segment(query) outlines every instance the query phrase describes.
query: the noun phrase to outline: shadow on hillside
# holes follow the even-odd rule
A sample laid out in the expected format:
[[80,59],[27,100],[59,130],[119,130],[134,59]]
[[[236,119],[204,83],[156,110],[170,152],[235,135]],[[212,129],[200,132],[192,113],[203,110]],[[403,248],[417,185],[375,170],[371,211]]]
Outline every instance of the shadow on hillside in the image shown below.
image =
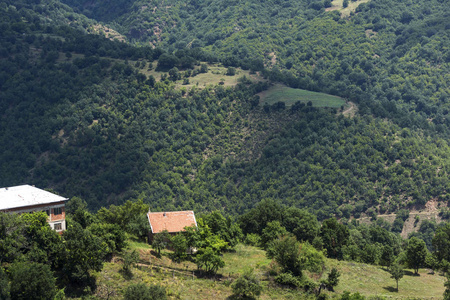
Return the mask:
[[417,277],[421,275],[419,274],[417,274],[408,270],[404,270],[404,275],[406,276],[410,276]]
[[398,292],[396,288],[391,286],[387,286],[389,287],[383,287],[383,289],[387,290],[389,292]]
[[248,297],[242,296],[242,297],[238,295],[232,295],[230,296],[225,299],[230,300],[235,300],[250,299],[256,299],[252,297]]
[[[420,276],[420,274],[416,274],[413,272],[408,270],[404,270],[404,275],[407,276],[411,276],[415,277]],[[385,267],[380,268],[384,271],[388,272],[389,274],[389,268]]]
[[125,280],[129,280],[133,279],[134,276],[131,270],[125,270],[121,269],[120,271],[119,269],[119,272],[123,277]]

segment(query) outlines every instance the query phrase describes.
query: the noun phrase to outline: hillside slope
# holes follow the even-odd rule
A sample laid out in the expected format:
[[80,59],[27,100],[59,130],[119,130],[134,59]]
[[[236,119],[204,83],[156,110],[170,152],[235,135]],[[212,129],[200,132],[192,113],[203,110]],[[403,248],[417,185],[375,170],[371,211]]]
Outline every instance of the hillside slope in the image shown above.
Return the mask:
[[[234,280],[248,268],[253,268],[264,288],[260,299],[300,299],[314,298],[312,295],[296,289],[290,289],[276,285],[271,277],[267,272],[270,267],[270,260],[266,258],[265,251],[257,248],[240,244],[236,247],[236,252],[223,255],[227,266],[220,270],[215,281],[205,278],[197,278],[194,274],[196,267],[192,262],[175,263],[169,260],[165,254],[161,259],[153,256],[149,247],[142,244],[133,244],[133,248],[139,251],[140,257],[140,262],[136,268],[132,269],[132,276],[130,280],[124,280],[124,276],[119,271],[122,264],[119,256],[112,262],[106,264],[103,270],[96,275],[98,286],[95,294],[100,297],[105,296],[108,291],[113,299],[121,299],[121,295],[128,285],[140,282],[163,285],[172,297],[180,299],[212,299],[228,299],[232,294],[230,283]],[[390,274],[381,267],[359,263],[339,261],[329,259],[326,263],[326,270],[336,267],[342,273],[339,283],[333,292],[324,292],[331,296],[337,297],[345,292],[358,293],[366,297],[374,296],[385,297],[431,299],[439,298],[443,295],[445,277],[437,274],[428,274],[426,269],[420,269],[420,276],[413,276],[411,270],[406,270],[406,275],[399,281],[399,292],[395,291],[395,280],[390,278]]]
[[[68,7],[49,0],[45,11],[38,8],[45,4],[6,3],[2,6],[1,59],[0,90],[2,114],[0,132],[0,186],[28,183],[51,188],[70,197],[79,196],[87,200],[92,209],[130,199],[142,199],[154,209],[195,209],[201,211],[222,210],[230,214],[240,214],[267,197],[289,205],[308,208],[323,219],[333,215],[347,218],[371,212],[382,213],[393,212],[400,208],[423,205],[432,198],[445,205],[449,198],[448,98],[448,57],[445,3],[437,1],[428,11],[423,0],[412,6],[421,11],[407,17],[412,8],[393,0],[386,14],[380,14],[387,2],[360,4],[357,14],[347,19],[300,1],[293,4],[263,3],[260,10],[253,10],[259,3],[247,2],[248,10],[231,1],[221,17],[217,17],[217,30],[228,28],[225,22],[242,22],[240,29],[217,37],[208,45],[206,33],[213,29],[206,21],[199,25],[200,17],[212,18],[210,11],[223,4],[213,1],[207,7],[191,2],[181,9],[176,1],[168,3],[164,16],[175,10],[191,12],[179,17],[178,25],[165,30],[177,40],[178,34],[198,34],[205,43],[179,45],[163,40],[157,44],[167,48],[136,47],[70,28],[73,14]],[[292,87],[323,91],[356,101],[359,111],[353,118],[347,118],[328,108],[318,109],[300,103],[287,108],[282,105],[260,107],[258,94],[269,86],[265,83],[238,79],[235,86],[192,86],[183,89],[178,82],[193,77],[201,61],[250,69],[250,73],[257,72],[268,81],[281,81]],[[167,65],[160,81],[142,71],[146,68],[163,68],[162,61]],[[64,16],[61,22],[48,22],[46,15]],[[274,17],[254,27],[270,10]],[[196,30],[186,30],[180,25],[190,20]],[[126,8],[116,22],[130,17]],[[426,39],[417,35],[424,30],[431,30]],[[365,35],[369,27],[376,33],[374,37]],[[144,10],[134,12],[139,16],[145,16]],[[392,8],[399,8],[400,12],[393,14]]]

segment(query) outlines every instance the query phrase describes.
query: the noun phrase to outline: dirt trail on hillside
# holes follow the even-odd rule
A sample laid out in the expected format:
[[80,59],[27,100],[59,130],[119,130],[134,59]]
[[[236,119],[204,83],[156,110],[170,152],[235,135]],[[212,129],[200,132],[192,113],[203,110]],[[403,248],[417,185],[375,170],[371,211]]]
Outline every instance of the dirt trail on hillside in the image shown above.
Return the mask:
[[348,102],[349,107],[345,109],[342,111],[342,115],[350,117],[354,117],[354,116],[358,110],[357,105],[352,102]]

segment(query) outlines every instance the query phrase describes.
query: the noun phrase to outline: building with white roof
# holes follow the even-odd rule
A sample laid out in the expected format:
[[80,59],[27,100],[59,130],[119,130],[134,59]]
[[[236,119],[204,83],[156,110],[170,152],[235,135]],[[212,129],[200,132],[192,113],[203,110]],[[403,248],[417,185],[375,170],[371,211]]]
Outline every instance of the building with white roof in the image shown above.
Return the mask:
[[62,232],[66,229],[65,216],[65,203],[69,199],[29,185],[21,185],[12,187],[0,188],[0,211],[7,212],[22,213],[26,213],[40,211],[45,211],[49,217],[48,218],[48,222],[53,229],[58,232]]

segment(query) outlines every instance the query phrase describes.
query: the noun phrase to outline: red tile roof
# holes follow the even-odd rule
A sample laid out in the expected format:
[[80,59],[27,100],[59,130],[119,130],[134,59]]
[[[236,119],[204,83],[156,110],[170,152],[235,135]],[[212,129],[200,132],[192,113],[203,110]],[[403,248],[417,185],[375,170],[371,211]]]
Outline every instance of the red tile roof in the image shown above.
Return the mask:
[[152,233],[159,233],[166,230],[170,233],[184,231],[184,227],[192,226],[193,225],[197,226],[195,216],[193,211],[176,211],[172,212],[149,212],[148,215],[149,222],[151,227]]

